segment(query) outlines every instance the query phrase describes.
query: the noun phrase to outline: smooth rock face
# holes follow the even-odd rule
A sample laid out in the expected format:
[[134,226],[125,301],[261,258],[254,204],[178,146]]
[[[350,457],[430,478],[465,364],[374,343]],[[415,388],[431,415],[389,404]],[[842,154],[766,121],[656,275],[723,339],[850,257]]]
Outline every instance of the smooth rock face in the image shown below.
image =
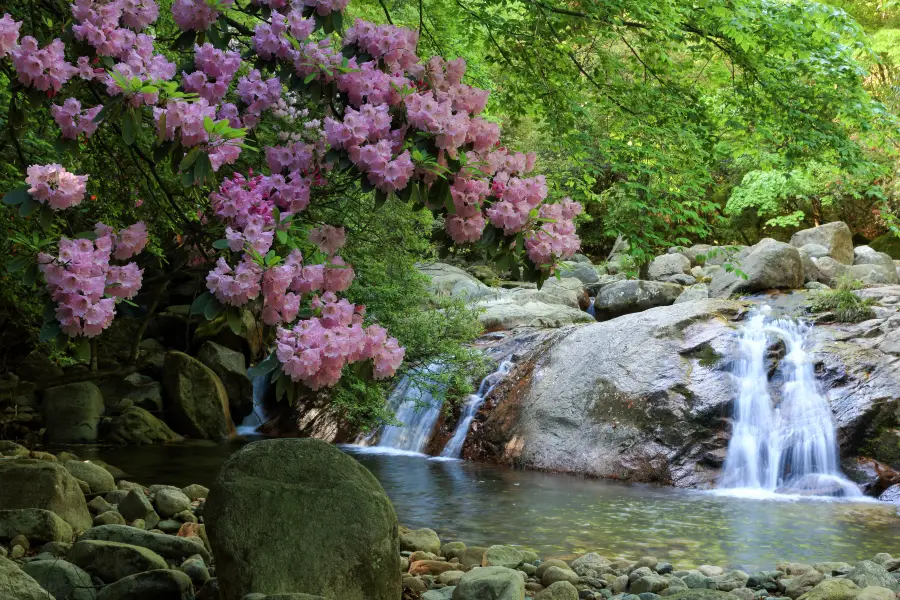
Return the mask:
[[573,584],[567,581],[559,581],[539,592],[535,596],[535,600],[579,600],[578,591]]
[[206,561],[210,562],[210,555],[202,544],[195,542],[192,538],[171,536],[138,529],[122,525],[106,525],[91,528],[78,539],[83,540],[95,540],[116,542],[144,547],[167,559],[182,561],[191,555],[198,554]]
[[158,569],[166,569],[167,565],[164,559],[155,553],[145,548],[121,543],[92,540],[82,540],[73,545],[67,555],[67,560],[107,583],[112,583],[128,576],[146,571]]
[[409,551],[414,552],[419,551],[437,554],[440,552],[441,546],[440,540],[436,532],[428,528],[413,530],[409,530],[401,533],[399,542],[401,551]]
[[622,315],[639,312],[655,307],[673,304],[684,289],[678,284],[653,281],[625,280],[605,286],[598,292],[594,304],[594,308],[598,318],[607,319]]
[[77,482],[61,464],[37,459],[0,460],[0,509],[40,508],[53,512],[65,521],[76,531],[83,531],[91,527],[92,521],[84,496]]
[[123,578],[114,583],[103,588],[96,600],[194,600],[194,593],[191,580],[185,573],[164,568],[136,574]]
[[90,487],[92,493],[107,493],[115,488],[115,481],[113,477],[107,470],[100,466],[87,461],[71,460],[62,462],[63,467],[67,469],[75,478],[86,482]]
[[749,293],[773,289],[795,289],[803,287],[804,275],[800,253],[794,246],[766,238],[751,248],[749,253],[735,266],[747,276],[746,280],[734,272],[722,270],[715,273],[710,284],[710,297],[727,297],[736,293]]
[[806,593],[799,597],[799,600],[853,600],[860,593],[860,588],[851,581],[846,579],[832,578],[823,581]]
[[78,382],[52,388],[45,390],[41,411],[44,417],[47,430],[47,440],[51,443],[88,443],[97,441],[100,417],[105,409],[102,393],[96,385],[90,382]]
[[816,244],[825,248],[830,257],[843,264],[853,264],[854,254],[851,231],[845,222],[834,222],[797,232],[791,238],[791,245],[799,248],[811,244]]
[[0,540],[9,540],[18,535],[24,535],[30,542],[71,542],[73,535],[72,527],[56,514],[47,510],[31,508],[11,510],[0,510]]
[[686,302],[691,302],[699,300],[704,300],[709,298],[709,288],[707,284],[699,283],[686,288],[684,290],[676,299],[674,303],[678,304]]
[[452,600],[523,600],[525,593],[525,583],[521,573],[504,567],[488,567],[476,568],[466,573],[460,580],[452,596]]
[[401,594],[398,522],[393,508],[381,486],[371,473],[352,458],[327,443],[312,439],[272,439],[248,444],[227,460],[210,490],[204,511],[223,600],[238,600],[248,593],[306,593],[344,600],[397,600]]
[[534,327],[556,328],[578,323],[589,323],[594,322],[594,318],[579,309],[561,305],[557,303],[550,304],[543,302],[528,301],[520,304],[515,297],[504,296],[499,299],[479,302],[478,306],[484,310],[479,315],[479,320],[486,331],[499,331],[508,330],[523,326]]
[[417,269],[431,279],[430,289],[437,295],[449,295],[466,299],[472,301],[499,296],[498,292],[467,273],[462,269],[444,263],[418,264]]
[[896,268],[889,267],[879,264],[857,264],[847,268],[846,273],[850,279],[857,280],[867,285],[874,285],[881,284],[886,285],[900,283]]
[[655,257],[648,266],[647,275],[650,280],[663,281],[668,281],[668,278],[677,275],[690,275],[691,271],[691,260],[682,254],[678,253],[672,253]]
[[200,348],[198,359],[215,373],[220,379],[225,388],[228,397],[231,416],[233,421],[239,421],[250,414],[253,410],[253,394],[251,382],[247,375],[247,367],[244,354],[230,349],[213,342],[207,342]]
[[0,556],[0,599],[7,600],[54,600],[53,596],[45,590],[30,576],[23,571],[12,561]]
[[596,283],[599,279],[599,275],[593,265],[589,263],[568,261],[563,261],[560,266],[561,271],[564,277],[576,278],[584,284]]
[[104,436],[110,442],[129,444],[148,444],[172,442],[182,440],[180,436],[174,432],[163,422],[144,409],[137,407],[130,407],[112,419]]
[[51,593],[56,600],[94,600],[97,594],[90,576],[87,572],[73,564],[63,560],[36,560],[27,562],[22,566],[22,570],[37,581],[41,587]]
[[189,510],[191,506],[191,501],[184,493],[179,490],[163,489],[156,493],[155,501],[158,513],[164,518],[169,517],[186,510]]
[[493,566],[501,566],[513,569],[523,562],[523,554],[515,548],[510,546],[496,545],[488,548],[483,555],[482,566],[486,567]]
[[166,392],[173,425],[184,434],[193,437],[205,439],[220,439],[235,431],[230,415],[228,397],[222,382],[212,370],[197,360],[181,352],[172,351],[167,354],[164,369],[163,385]]
[[536,352],[531,373],[523,370],[523,381],[489,413],[481,429],[469,439],[474,448],[484,448],[485,459],[528,468],[641,481],[663,482],[686,488],[709,483],[718,477],[718,469],[704,464],[706,454],[724,450],[733,394],[733,381],[722,358],[730,354],[734,328],[727,320],[742,312],[743,304],[724,300],[701,300],[648,311],[562,332],[548,350]]

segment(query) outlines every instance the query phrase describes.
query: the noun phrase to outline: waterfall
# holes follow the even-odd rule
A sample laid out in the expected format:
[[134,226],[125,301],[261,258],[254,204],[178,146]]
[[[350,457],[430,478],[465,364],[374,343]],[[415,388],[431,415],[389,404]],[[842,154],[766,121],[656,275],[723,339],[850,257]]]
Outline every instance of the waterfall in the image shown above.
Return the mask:
[[425,385],[417,379],[424,376],[427,380],[428,375],[440,373],[443,367],[440,363],[432,363],[412,376],[405,375],[391,394],[389,401],[397,419],[402,423],[398,426],[386,425],[379,430],[379,440],[376,448],[389,449],[411,453],[422,453],[431,437],[443,404],[443,388],[434,389],[437,384],[433,382]]
[[507,361],[502,361],[496,370],[482,380],[477,393],[469,396],[466,401],[463,413],[452,436],[441,453],[441,457],[452,458],[459,458],[473,419],[484,401],[494,388],[509,372],[514,363]]
[[587,309],[586,308],[586,312],[596,319],[596,312],[595,305],[596,297],[590,297],[589,300],[589,305]]
[[252,413],[245,417],[240,425],[236,428],[238,435],[253,435],[267,420],[263,405],[264,397],[270,385],[269,374],[253,377],[252,382],[253,409]]
[[[809,353],[811,326],[793,320],[772,318],[770,307],[765,306],[750,318],[738,340],[738,357],[733,372],[738,384],[732,437],[728,447],[721,484],[722,488],[759,490],[810,495],[861,496],[859,488],[844,477],[839,466],[839,456],[832,416],[826,399],[819,391]],[[780,390],[771,390],[766,361],[770,338],[780,338],[785,347],[785,354],[778,366],[783,384]]]

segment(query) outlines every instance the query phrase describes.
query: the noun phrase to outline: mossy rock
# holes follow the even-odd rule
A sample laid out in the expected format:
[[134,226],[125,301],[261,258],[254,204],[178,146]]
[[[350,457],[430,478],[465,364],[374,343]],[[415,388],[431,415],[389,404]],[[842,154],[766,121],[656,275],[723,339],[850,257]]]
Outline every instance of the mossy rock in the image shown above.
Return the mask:
[[706,589],[689,589],[667,596],[667,600],[735,600],[735,595],[722,591]]
[[892,258],[896,260],[900,260],[900,237],[892,233],[888,233],[877,237],[868,244],[873,250],[886,253]]

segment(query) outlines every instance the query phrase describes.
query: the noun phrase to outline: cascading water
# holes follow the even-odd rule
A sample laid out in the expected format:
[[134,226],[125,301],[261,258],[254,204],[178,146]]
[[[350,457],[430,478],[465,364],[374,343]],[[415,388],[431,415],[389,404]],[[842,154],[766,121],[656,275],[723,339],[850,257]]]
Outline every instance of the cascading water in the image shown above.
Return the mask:
[[242,423],[235,429],[239,435],[250,435],[255,433],[267,420],[264,409],[263,403],[264,397],[270,385],[268,375],[262,375],[252,378],[253,412],[243,419]]
[[401,426],[387,425],[379,430],[379,440],[376,448],[385,449],[392,449],[403,452],[422,453],[430,438],[440,414],[443,403],[443,390],[432,385],[421,384],[420,376],[439,373],[443,368],[440,363],[432,363],[413,377],[408,375],[404,377],[391,394],[389,401]]
[[596,297],[593,297],[589,298],[589,305],[587,309],[586,308],[586,312],[596,319],[596,310],[595,305]]
[[[861,496],[859,488],[844,477],[839,466],[835,429],[828,403],[818,389],[813,368],[807,352],[810,339],[811,326],[793,320],[772,318],[770,308],[764,305],[747,323],[738,341],[739,358],[733,372],[739,384],[732,436],[727,453],[720,487],[813,495]],[[785,354],[779,365],[783,386],[777,401],[771,392],[766,363],[770,338],[779,337],[785,345]]]
[[509,372],[514,363],[503,360],[495,371],[483,379],[476,394],[470,395],[466,401],[463,413],[459,421],[452,437],[448,442],[440,455],[446,458],[459,458],[464,443],[472,422],[479,409],[484,401],[494,388]]

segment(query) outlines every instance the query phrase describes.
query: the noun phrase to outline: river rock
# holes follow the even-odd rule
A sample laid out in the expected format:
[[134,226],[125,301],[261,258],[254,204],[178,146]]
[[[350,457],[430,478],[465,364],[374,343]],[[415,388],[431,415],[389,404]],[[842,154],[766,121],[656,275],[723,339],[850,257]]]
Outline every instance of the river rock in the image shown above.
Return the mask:
[[796,599],[811,590],[825,579],[824,574],[812,568],[801,574],[792,577],[789,582],[785,587],[785,594],[790,597]]
[[466,573],[460,580],[452,596],[452,600],[523,600],[525,596],[525,584],[521,572],[498,566],[476,568]]
[[735,266],[747,276],[746,280],[733,271],[729,272],[723,269],[714,275],[710,284],[710,297],[727,297],[737,293],[749,293],[773,289],[797,289],[803,286],[804,276],[800,253],[796,247],[772,239],[767,237],[751,248],[750,252]]
[[499,298],[478,302],[477,306],[481,311],[478,318],[483,328],[487,331],[502,331],[509,330],[519,327],[533,327],[556,328],[573,324],[594,322],[595,318],[579,309],[563,305],[556,302],[552,303],[533,301],[531,294],[507,294]]
[[67,560],[107,583],[112,583],[130,575],[157,569],[166,569],[167,565],[164,559],[157,554],[143,547],[120,543],[94,540],[82,540],[73,545],[67,556]]
[[800,596],[798,600],[854,600],[861,590],[855,583],[847,579],[835,578],[831,578],[823,581],[806,593]]
[[455,556],[466,569],[470,569],[473,567],[478,567],[482,566],[483,556],[487,548],[475,546],[471,546],[455,552]]
[[900,591],[900,585],[885,568],[871,561],[864,560],[857,563],[854,568],[847,576],[847,578],[861,588],[872,586],[884,587],[892,590],[895,592]]
[[828,256],[828,249],[822,245],[809,243],[799,248],[804,275],[804,281],[806,284],[813,283],[818,283],[821,275],[817,266],[815,260],[821,258]]
[[885,285],[900,283],[900,277],[898,277],[896,268],[890,268],[880,264],[858,264],[850,267],[846,270],[845,275],[852,280],[857,280],[866,285]]
[[92,520],[83,494],[76,480],[61,464],[37,459],[0,460],[0,509],[38,508],[50,511],[61,517],[76,531],[83,531],[91,526]]
[[854,252],[852,240],[852,234],[845,222],[833,222],[816,227],[796,232],[791,238],[790,244],[798,248],[811,244],[819,245],[825,248],[828,256],[844,264],[852,264],[854,259]]
[[146,493],[140,489],[131,489],[122,500],[118,504],[118,510],[128,522],[138,519],[146,520],[148,515],[154,511],[153,507]]
[[92,493],[97,494],[104,494],[115,489],[115,481],[112,475],[104,468],[89,461],[68,460],[61,463],[74,477],[86,482],[89,486]]
[[867,586],[861,590],[857,596],[855,596],[854,600],[896,600],[896,595],[894,591],[887,588],[876,586]]
[[589,263],[569,261],[562,261],[560,264],[560,271],[564,277],[577,279],[584,284],[589,284],[596,283],[599,279],[599,275],[593,265]]
[[162,489],[156,492],[155,499],[155,505],[160,516],[164,518],[170,517],[191,508],[191,500],[180,489]]
[[228,399],[231,416],[234,421],[239,421],[253,412],[253,392],[251,383],[247,373],[247,368],[244,354],[230,349],[208,340],[200,349],[198,359],[217,375],[225,388]]
[[249,592],[272,593],[302,592],[347,600],[395,600],[400,597],[398,522],[390,501],[373,475],[355,460],[329,444],[313,439],[270,439],[249,444],[233,455],[223,465],[206,501],[203,516],[207,523],[223,600],[238,600]]
[[729,593],[708,589],[691,589],[683,591],[667,596],[669,600],[735,600],[735,597]]
[[98,436],[98,425],[105,408],[102,393],[93,382],[78,382],[55,387],[45,390],[41,409],[47,430],[47,441],[56,444],[96,442]]
[[709,298],[709,285],[702,283],[696,284],[686,287],[676,299],[674,303],[678,304],[686,302],[691,302],[699,300],[704,300]]
[[438,583],[449,586],[456,586],[461,578],[465,573],[465,571],[455,570],[449,570],[451,571],[446,571],[437,576],[437,581]]
[[631,593],[635,594],[639,594],[647,592],[654,593],[658,593],[666,589],[669,585],[669,581],[664,577],[657,575],[650,575],[639,578],[631,586]]
[[578,583],[579,576],[574,572],[567,568],[563,568],[556,566],[551,566],[545,570],[541,576],[541,583],[546,587],[551,585],[559,581],[567,581],[573,584]]
[[26,509],[0,510],[0,539],[9,540],[19,535],[23,535],[31,542],[71,542],[73,537],[72,527],[56,514],[47,510],[32,508],[24,508]]
[[573,584],[567,581],[557,581],[535,595],[535,600],[578,600],[579,596],[578,591]]
[[[466,544],[458,541],[448,542],[441,545],[440,551],[440,555],[448,559],[458,558],[458,553],[466,549]],[[401,530],[401,545],[403,533]]]
[[499,296],[498,291],[487,286],[476,278],[468,274],[464,270],[445,263],[436,262],[429,264],[419,264],[415,267],[422,273],[430,278],[430,290],[436,295],[448,295],[474,301],[486,298],[495,298]]
[[400,550],[413,552],[417,551],[430,552],[436,555],[440,553],[441,547],[441,543],[437,533],[431,529],[425,528],[414,530],[407,530],[400,534]]
[[649,482],[656,481],[687,487],[712,484],[719,476],[718,469],[704,464],[704,456],[711,450],[724,449],[734,385],[723,358],[730,353],[734,329],[727,321],[743,311],[742,303],[712,299],[659,308],[561,332],[532,357],[520,361],[522,376],[514,394],[505,396],[498,390],[499,401],[477,432],[470,434],[470,445],[490,461],[527,468]]
[[87,572],[75,565],[63,560],[54,559],[50,560],[35,560],[26,562],[21,569],[35,580],[57,600],[96,600],[97,594],[90,576]]
[[682,275],[690,275],[691,262],[685,255],[678,253],[672,253],[658,256],[651,261],[647,269],[647,275],[648,279],[658,281],[670,281],[671,276]]
[[111,410],[121,406],[124,401],[130,401],[131,405],[151,411],[162,411],[162,385],[151,377],[138,373],[133,373],[123,378],[111,378],[104,380],[100,386],[107,408]]
[[196,500],[202,498],[206,498],[210,490],[204,486],[197,484],[193,484],[180,489],[190,500]]
[[144,409],[137,407],[129,407],[111,419],[105,430],[104,438],[110,442],[133,445],[142,444],[168,443],[178,441],[183,438],[174,432],[164,423]]
[[7,600],[54,600],[53,596],[41,587],[38,582],[22,570],[13,562],[4,557],[0,556],[0,599]]
[[113,524],[118,524],[122,525],[126,524],[125,518],[116,510],[109,510],[95,516],[93,520],[93,526],[99,526]]
[[570,566],[573,571],[581,576],[598,577],[603,573],[609,570],[610,561],[596,552],[592,552],[581,556],[573,561]]
[[514,569],[523,562],[523,556],[521,552],[512,546],[495,545],[488,548],[483,555],[482,566],[486,567],[495,566],[501,566]]
[[194,600],[194,592],[191,579],[183,572],[163,568],[135,574],[120,579],[114,583],[103,588],[96,600]]
[[603,287],[597,294],[594,305],[595,313],[599,319],[607,319],[622,315],[643,311],[655,307],[673,304],[684,289],[677,284],[655,281],[625,280]]
[[537,567],[535,574],[536,578],[540,580],[543,576],[544,572],[551,567],[558,567],[562,569],[570,569],[569,565],[565,561],[558,559],[549,559],[540,563]]
[[220,439],[235,431],[230,417],[228,396],[220,379],[211,369],[199,361],[181,352],[172,351],[167,354],[164,370],[163,382],[167,397],[173,425],[181,432],[192,437],[207,439]]
[[739,570],[734,570],[725,574],[712,578],[715,588],[721,591],[731,591],[745,586],[749,578],[748,574]]
[[165,558],[173,560],[182,561],[194,554],[199,554],[207,564],[212,559],[200,540],[194,542],[195,538],[171,536],[139,529],[123,525],[103,525],[105,526],[94,527],[85,532],[79,539],[84,540],[95,540],[116,542],[144,547]]
[[429,575],[436,576],[448,571],[451,571],[459,568],[459,564],[438,560],[417,560],[410,563],[408,572],[412,575]]

